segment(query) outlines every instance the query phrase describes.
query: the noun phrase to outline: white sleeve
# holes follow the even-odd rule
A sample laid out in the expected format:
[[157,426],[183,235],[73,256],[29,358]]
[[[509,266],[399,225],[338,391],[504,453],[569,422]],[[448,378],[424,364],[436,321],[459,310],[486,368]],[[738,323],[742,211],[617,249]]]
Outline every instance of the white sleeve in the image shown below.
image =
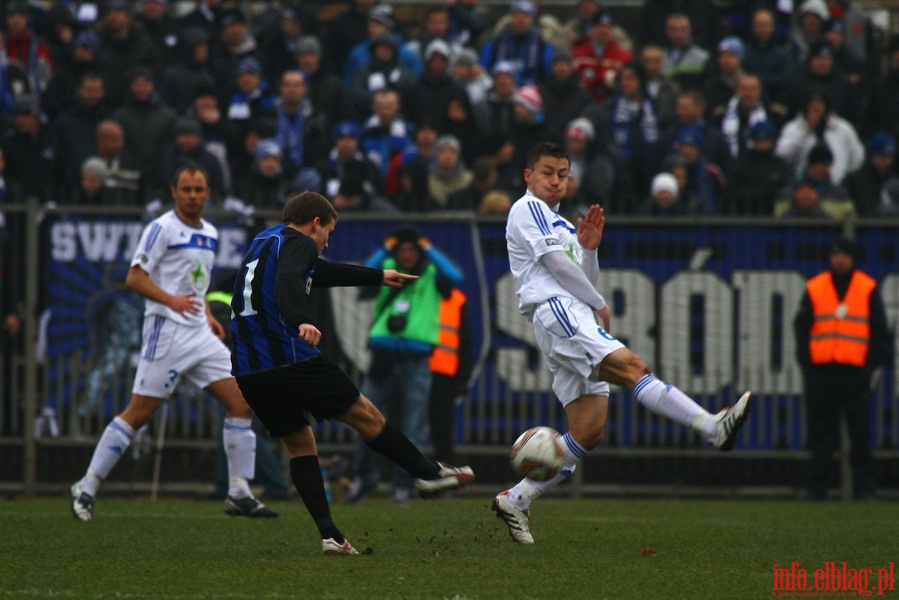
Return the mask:
[[534,258],[539,260],[543,255],[563,249],[560,240],[551,225],[554,215],[543,201],[530,197],[525,200],[521,210],[517,212],[515,222],[516,236],[523,242],[523,246],[529,247]]
[[580,266],[588,281],[595,285],[599,278],[600,271],[597,254],[597,250],[587,250],[582,247],[583,259]]
[[130,266],[138,266],[148,273],[154,268],[166,251],[167,245],[165,232],[165,228],[157,221],[153,221],[143,230],[142,234]]
[[562,287],[576,298],[589,305],[595,310],[600,310],[606,306],[605,300],[596,290],[593,284],[588,280],[583,271],[570,260],[565,252],[557,251],[547,253],[540,257],[543,264],[552,274]]

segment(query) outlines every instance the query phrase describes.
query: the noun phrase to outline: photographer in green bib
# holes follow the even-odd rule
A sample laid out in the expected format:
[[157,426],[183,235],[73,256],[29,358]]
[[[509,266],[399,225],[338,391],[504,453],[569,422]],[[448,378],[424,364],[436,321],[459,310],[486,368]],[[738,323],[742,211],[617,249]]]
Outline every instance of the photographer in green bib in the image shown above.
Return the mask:
[[[366,267],[397,270],[402,273],[417,275],[418,279],[405,282],[402,288],[378,288],[362,290],[362,297],[376,296],[368,345],[371,351],[370,367],[361,387],[361,393],[367,397],[391,420],[395,420],[403,433],[421,449],[425,441],[431,380],[430,357],[439,339],[441,303],[463,279],[462,272],[413,227],[401,226],[365,263]],[[349,503],[357,502],[375,490],[380,480],[380,471],[377,456],[358,439],[355,454],[355,481],[347,499]],[[411,475],[397,467],[393,481],[393,501],[401,506],[409,503],[414,486]]]

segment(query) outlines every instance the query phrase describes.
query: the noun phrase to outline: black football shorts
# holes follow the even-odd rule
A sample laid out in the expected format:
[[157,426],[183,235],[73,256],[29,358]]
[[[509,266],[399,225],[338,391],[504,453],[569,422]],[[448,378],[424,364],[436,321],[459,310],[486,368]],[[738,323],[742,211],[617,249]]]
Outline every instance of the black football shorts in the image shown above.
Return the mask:
[[281,437],[299,430],[306,425],[311,425],[310,416],[317,421],[336,418],[346,412],[357,400],[360,394],[355,384],[339,367],[320,355],[301,362],[236,377],[237,383],[246,401],[273,437]]

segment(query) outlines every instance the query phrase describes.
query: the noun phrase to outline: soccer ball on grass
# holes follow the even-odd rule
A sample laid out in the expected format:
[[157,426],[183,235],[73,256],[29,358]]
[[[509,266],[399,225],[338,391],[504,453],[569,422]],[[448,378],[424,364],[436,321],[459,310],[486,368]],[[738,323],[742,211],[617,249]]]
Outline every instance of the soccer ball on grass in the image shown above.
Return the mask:
[[565,455],[565,451],[560,434],[551,427],[539,426],[529,429],[521,434],[512,447],[510,457],[513,470],[519,475],[537,481],[542,481],[550,479],[556,475],[562,467]]

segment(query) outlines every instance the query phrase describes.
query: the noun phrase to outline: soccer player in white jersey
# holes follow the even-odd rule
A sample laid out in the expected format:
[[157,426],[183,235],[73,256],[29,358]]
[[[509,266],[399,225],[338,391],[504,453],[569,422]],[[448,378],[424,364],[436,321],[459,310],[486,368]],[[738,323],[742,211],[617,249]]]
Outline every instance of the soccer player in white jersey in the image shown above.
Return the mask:
[[207,175],[197,164],[187,164],[176,170],[171,191],[175,201],[175,207],[149,223],[143,232],[126,279],[126,287],[146,298],[141,356],[128,406],[108,424],[98,442],[86,473],[71,489],[73,515],[84,522],[92,519],[96,491],[131,443],[134,432],[149,421],[158,408],[174,390],[182,376],[208,392],[226,408],[223,437],[228,462],[229,488],[224,507],[227,515],[270,518],[279,516],[252,495],[247,482],[254,476],[255,434],[251,428],[251,411],[231,374],[230,352],[223,343],[224,329],[213,316],[205,300],[217,244],[217,229],[201,217],[210,192]]
[[528,191],[514,203],[507,220],[506,237],[511,270],[515,280],[520,310],[533,324],[536,340],[553,375],[553,390],[566,412],[570,430],[563,435],[566,451],[563,468],[555,478],[541,482],[525,479],[494,497],[492,509],[508,526],[511,537],[516,543],[534,544],[529,525],[529,507],[532,501],[573,473],[577,462],[602,441],[608,410],[609,383],[629,388],[635,398],[650,410],[696,430],[715,447],[723,451],[730,450],[751,408],[751,395],[748,391],[732,406],[712,415],[675,387],[658,380],[641,358],[611,335],[611,311],[594,286],[600,276],[597,255],[605,222],[602,208],[593,204],[575,226],[559,214],[559,205],[566,192],[570,161],[563,147],[544,141],[530,151],[524,173]]

